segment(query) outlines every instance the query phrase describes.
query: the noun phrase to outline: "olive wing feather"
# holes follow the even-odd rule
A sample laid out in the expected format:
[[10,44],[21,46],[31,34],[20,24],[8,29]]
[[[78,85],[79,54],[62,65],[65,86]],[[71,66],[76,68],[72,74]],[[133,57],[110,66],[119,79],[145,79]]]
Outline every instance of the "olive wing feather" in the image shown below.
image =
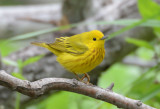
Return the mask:
[[47,44],[54,49],[59,50],[57,51],[65,52],[73,54],[81,54],[85,53],[88,49],[88,47],[84,44],[82,43],[84,42],[80,41],[82,40],[76,37],[71,38],[73,37],[59,37],[61,38],[56,38],[56,41],[53,43]]

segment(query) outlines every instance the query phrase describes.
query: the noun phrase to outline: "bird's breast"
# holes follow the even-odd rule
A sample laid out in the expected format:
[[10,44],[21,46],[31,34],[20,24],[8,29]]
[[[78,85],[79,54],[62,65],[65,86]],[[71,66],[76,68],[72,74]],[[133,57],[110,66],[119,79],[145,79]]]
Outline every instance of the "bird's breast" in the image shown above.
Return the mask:
[[95,67],[101,63],[104,58],[105,53],[105,49],[103,48],[92,48],[90,49],[86,52],[84,54],[78,55],[73,56],[69,55],[66,54],[66,58],[65,55],[64,56],[65,58],[59,58],[58,61],[62,66],[71,72],[76,72],[74,73],[81,74],[86,73],[90,71],[95,68]]

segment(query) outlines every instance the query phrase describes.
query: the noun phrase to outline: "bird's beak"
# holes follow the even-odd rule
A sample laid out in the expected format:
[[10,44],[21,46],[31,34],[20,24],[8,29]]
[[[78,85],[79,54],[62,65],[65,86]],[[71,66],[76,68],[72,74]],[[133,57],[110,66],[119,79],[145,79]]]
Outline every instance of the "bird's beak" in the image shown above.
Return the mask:
[[100,39],[103,40],[104,40],[108,38],[108,36],[105,36]]

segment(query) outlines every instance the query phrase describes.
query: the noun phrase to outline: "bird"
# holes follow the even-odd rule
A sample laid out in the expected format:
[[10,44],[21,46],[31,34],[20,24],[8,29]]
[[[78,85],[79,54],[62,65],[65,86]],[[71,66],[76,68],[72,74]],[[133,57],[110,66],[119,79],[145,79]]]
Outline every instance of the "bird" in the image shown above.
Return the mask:
[[[85,32],[68,37],[69,36],[64,37],[56,38],[55,42],[51,43],[39,42],[31,42],[31,44],[42,47],[46,48],[51,51],[51,52],[57,56],[56,60],[67,70],[73,73],[77,78],[79,80],[85,83],[90,83],[90,77],[87,73],[89,72],[97,66],[103,61],[105,54],[105,47],[104,49],[105,39],[107,38],[101,31],[97,30],[90,30],[92,31]],[[83,74],[83,76],[81,79],[78,75]],[[87,82],[83,80],[86,76],[87,78]]]

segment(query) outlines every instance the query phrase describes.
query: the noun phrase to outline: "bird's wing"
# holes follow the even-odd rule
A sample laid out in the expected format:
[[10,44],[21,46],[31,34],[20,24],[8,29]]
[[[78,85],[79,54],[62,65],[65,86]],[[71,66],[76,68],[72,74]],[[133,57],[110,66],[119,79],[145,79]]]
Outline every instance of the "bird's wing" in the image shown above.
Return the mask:
[[85,53],[88,49],[88,47],[79,40],[74,39],[76,40],[74,40],[70,37],[59,37],[61,38],[56,38],[56,41],[53,43],[47,44],[52,48],[62,52],[65,52],[73,54],[81,54]]

